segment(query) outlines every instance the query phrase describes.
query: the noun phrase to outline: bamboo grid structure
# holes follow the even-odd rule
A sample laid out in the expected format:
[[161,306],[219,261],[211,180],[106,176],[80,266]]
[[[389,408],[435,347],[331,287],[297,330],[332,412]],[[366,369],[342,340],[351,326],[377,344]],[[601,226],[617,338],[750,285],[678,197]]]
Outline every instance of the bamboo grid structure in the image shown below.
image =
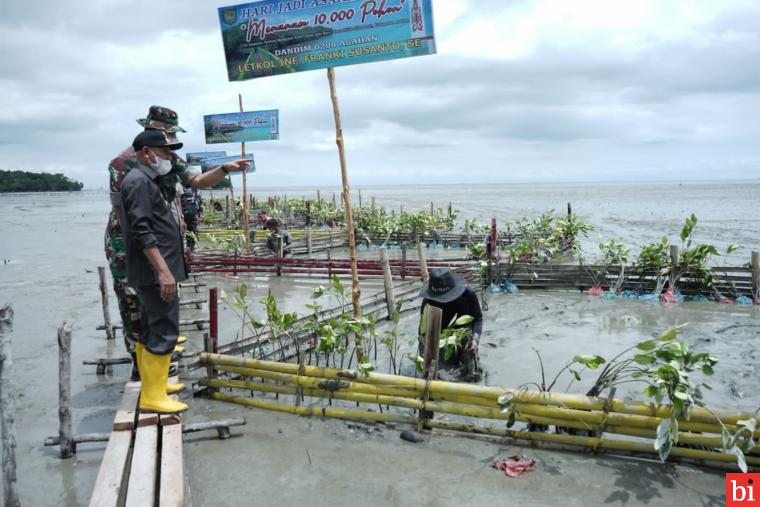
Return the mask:
[[[572,264],[541,264],[500,262],[493,270],[493,283],[502,283],[509,280],[521,289],[570,290],[585,290],[597,285],[609,288],[618,278],[621,267]],[[758,290],[752,268],[737,266],[717,266],[711,268],[713,278],[712,289],[719,293],[734,297],[739,296],[756,297]],[[620,289],[633,291],[638,293],[649,291],[654,287],[657,274],[652,272],[640,272],[632,271],[631,265],[624,268],[624,279]],[[707,294],[703,283],[692,273],[684,272],[677,286],[678,290],[684,295]],[[601,280],[595,279],[592,273],[606,270],[606,274]]]
[[[669,416],[672,409],[669,405],[473,385],[376,373],[365,375],[357,371],[251,359],[225,355],[202,353],[199,362],[212,368],[212,376],[200,380],[201,384],[209,387],[209,396],[213,399],[257,408],[307,416],[329,417],[374,422],[389,422],[418,425],[422,414],[431,411],[448,415],[446,419],[424,419],[425,427],[482,435],[488,435],[516,441],[544,442],[601,451],[655,454],[654,441],[658,425]],[[669,454],[673,457],[727,464],[736,463],[736,456],[722,451],[721,424],[732,430],[739,420],[751,418],[752,414],[695,408],[688,420],[679,419],[679,442]],[[516,422],[556,427],[556,433],[526,429],[512,429],[504,425],[512,416]],[[749,468],[760,468],[760,447],[755,447],[745,456]],[[504,413],[496,401],[504,394],[511,396],[515,414]],[[297,400],[292,403],[266,396],[273,393],[292,396]],[[354,403],[354,407],[332,405],[336,399]],[[306,397],[319,399],[310,405],[301,403]],[[223,389],[242,391],[250,396],[220,391]],[[382,410],[382,406],[397,408]],[[753,436],[760,437],[760,429]]]

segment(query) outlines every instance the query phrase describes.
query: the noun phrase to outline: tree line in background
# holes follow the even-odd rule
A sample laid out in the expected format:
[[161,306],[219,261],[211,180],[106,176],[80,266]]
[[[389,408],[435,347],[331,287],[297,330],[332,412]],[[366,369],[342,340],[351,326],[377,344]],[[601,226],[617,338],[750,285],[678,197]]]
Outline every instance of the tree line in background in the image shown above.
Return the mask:
[[80,191],[83,187],[82,183],[70,179],[64,175],[59,173],[54,174],[46,173],[36,173],[24,171],[12,171],[0,170],[0,193],[5,192],[59,191]]

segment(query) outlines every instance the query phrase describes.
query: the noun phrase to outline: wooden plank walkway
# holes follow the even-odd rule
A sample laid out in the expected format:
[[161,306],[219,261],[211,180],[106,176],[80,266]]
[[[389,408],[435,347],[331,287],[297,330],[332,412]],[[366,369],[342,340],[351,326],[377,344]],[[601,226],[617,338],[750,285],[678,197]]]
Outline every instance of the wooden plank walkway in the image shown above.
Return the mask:
[[[121,403],[114,419],[113,428],[101,465],[90,502],[90,507],[137,506],[180,506],[185,504],[185,488],[182,443],[182,428],[181,417],[172,415],[164,416],[139,411],[140,382],[127,382]],[[169,383],[177,383],[177,377],[171,377]]]

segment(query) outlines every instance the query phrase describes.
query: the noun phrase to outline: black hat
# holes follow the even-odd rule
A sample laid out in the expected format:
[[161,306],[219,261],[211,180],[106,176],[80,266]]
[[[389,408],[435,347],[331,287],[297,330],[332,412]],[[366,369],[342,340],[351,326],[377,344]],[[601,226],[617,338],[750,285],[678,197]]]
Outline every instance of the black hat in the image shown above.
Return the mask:
[[448,269],[442,268],[435,268],[430,271],[430,279],[424,284],[419,296],[427,299],[441,303],[447,303],[456,299],[462,295],[466,288],[466,282],[461,276]]
[[146,130],[137,135],[133,141],[132,146],[136,151],[140,151],[144,147],[168,147],[172,150],[182,149],[183,143],[176,141],[176,137],[172,139],[162,130]]
[[275,218],[269,218],[266,223],[266,227],[275,227],[275,226],[279,227],[280,225],[280,221]]

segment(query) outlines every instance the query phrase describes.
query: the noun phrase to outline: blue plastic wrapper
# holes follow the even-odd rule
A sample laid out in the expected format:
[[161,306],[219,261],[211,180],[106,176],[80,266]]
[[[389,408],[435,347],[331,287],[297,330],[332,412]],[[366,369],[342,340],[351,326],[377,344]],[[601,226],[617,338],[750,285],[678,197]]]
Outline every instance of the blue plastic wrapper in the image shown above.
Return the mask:
[[510,280],[508,280],[504,282],[503,287],[504,292],[511,294],[513,294],[519,292],[519,289],[516,284],[515,284]]
[[502,292],[502,288],[499,286],[495,284],[491,284],[488,289],[491,293],[498,293]]
[[710,298],[702,294],[695,294],[697,295],[690,296],[689,299],[690,301],[699,302],[710,302],[711,300]]
[[748,305],[752,305],[753,303],[752,299],[746,296],[738,296],[736,299],[736,304]]
[[609,290],[607,291],[606,291],[602,294],[602,298],[606,300],[613,300],[617,299],[617,294],[614,292]]
[[635,300],[639,297],[637,293],[628,289],[617,294],[617,297],[620,299]]
[[646,294],[642,294],[638,296],[638,300],[645,301],[655,303],[659,303],[661,298],[659,294],[648,293]]

